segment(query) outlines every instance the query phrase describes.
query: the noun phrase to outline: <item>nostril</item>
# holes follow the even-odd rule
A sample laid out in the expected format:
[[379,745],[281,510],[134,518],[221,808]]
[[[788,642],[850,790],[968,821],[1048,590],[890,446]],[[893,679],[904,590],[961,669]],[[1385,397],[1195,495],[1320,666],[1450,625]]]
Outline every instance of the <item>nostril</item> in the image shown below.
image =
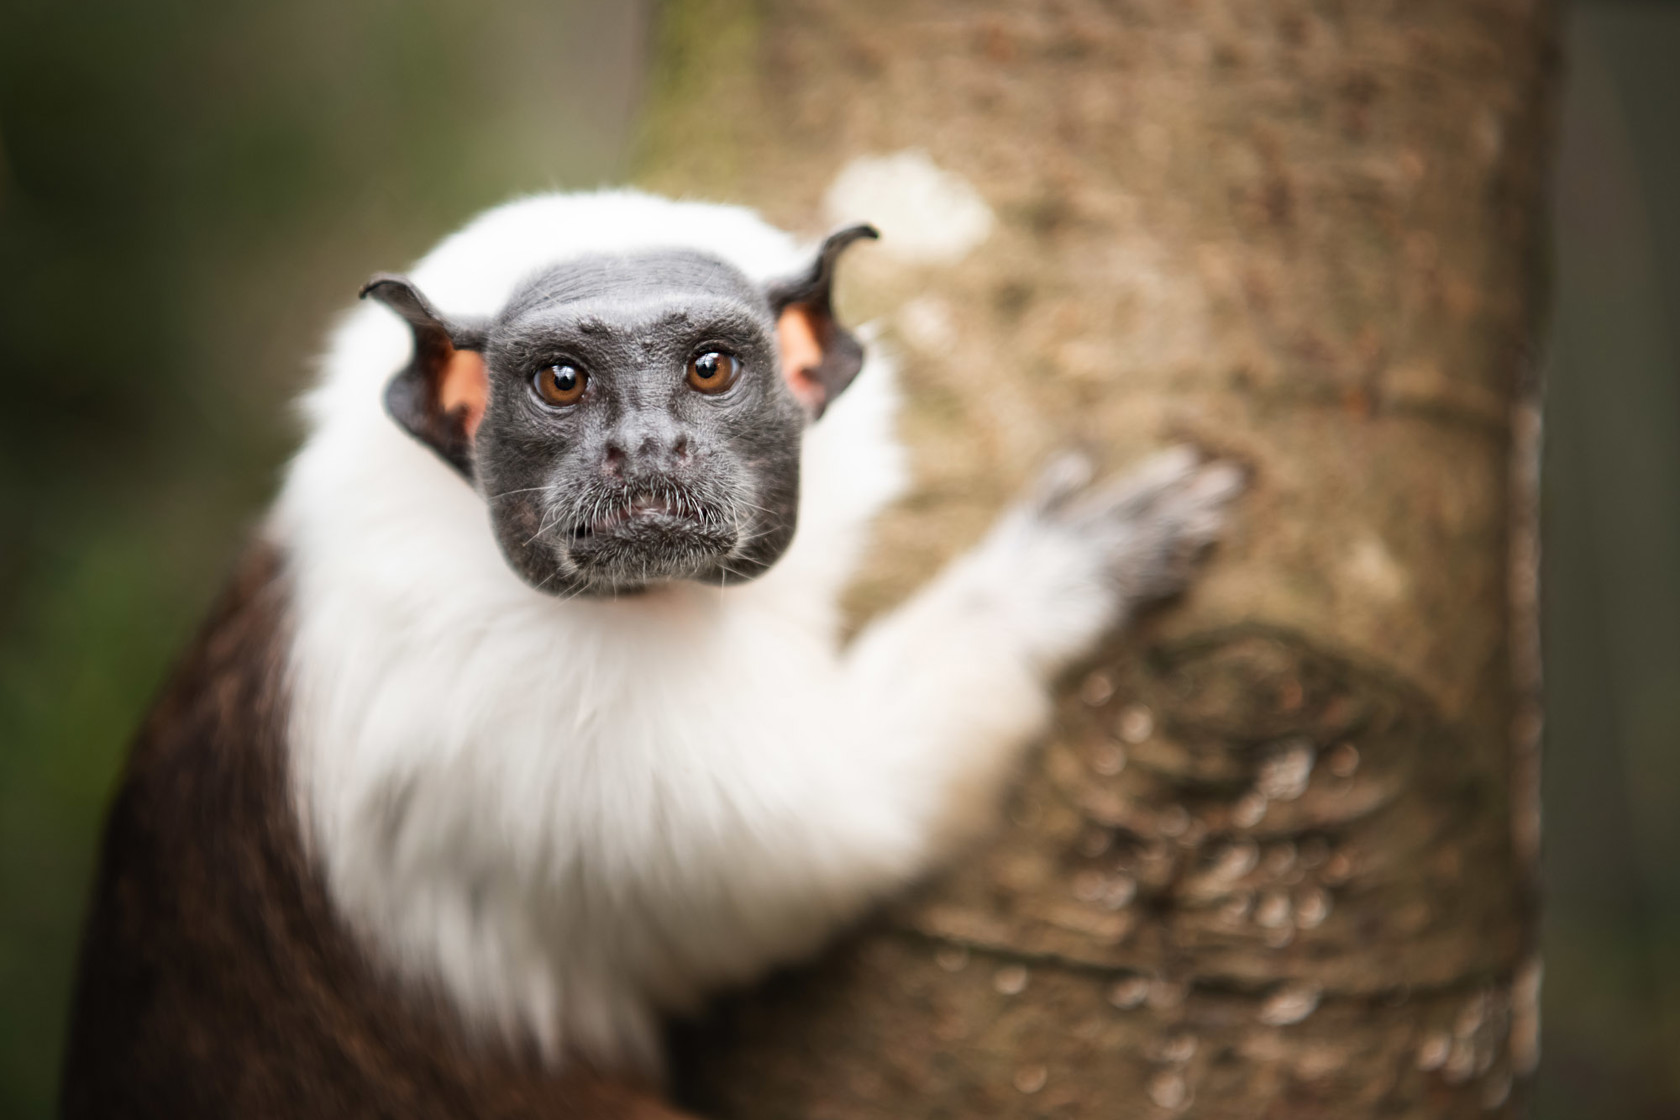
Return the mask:
[[673,445],[673,452],[676,459],[680,462],[686,462],[691,458],[689,438],[685,435],[677,438]]
[[609,445],[604,454],[602,466],[603,473],[610,477],[622,477],[627,459],[627,455],[622,448],[615,445]]

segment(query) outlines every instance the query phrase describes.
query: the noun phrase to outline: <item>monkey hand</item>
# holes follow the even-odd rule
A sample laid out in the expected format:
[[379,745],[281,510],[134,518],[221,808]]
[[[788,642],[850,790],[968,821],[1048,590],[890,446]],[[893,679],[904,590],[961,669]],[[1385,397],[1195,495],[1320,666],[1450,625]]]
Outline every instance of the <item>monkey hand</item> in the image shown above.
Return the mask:
[[1246,471],[1232,462],[1205,459],[1195,448],[1183,446],[1159,453],[1116,480],[1092,485],[1092,463],[1080,453],[1064,453],[1051,463],[1024,499],[1001,519],[975,556],[1010,586],[1015,627],[1031,658],[1051,672],[1088,651],[1103,633],[1125,622],[1140,607],[1183,589],[1199,559],[1222,532],[1230,505],[1247,485]]

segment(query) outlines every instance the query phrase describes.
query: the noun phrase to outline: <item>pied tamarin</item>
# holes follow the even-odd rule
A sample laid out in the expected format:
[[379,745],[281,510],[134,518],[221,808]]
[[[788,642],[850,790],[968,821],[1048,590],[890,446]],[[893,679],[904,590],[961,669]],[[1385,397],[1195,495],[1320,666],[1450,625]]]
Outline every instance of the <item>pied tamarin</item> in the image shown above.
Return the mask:
[[1093,487],[1079,460],[1064,459],[975,546],[902,606],[843,644],[838,598],[879,512],[906,484],[890,366],[836,320],[830,295],[837,257],[871,228],[844,228],[811,252],[745,209],[609,192],[528,198],[483,214],[402,276],[376,276],[332,338],[320,384],[306,398],[310,432],[248,554],[142,728],[110,812],[81,957],[62,1096],[66,1117],[674,1117],[658,1093],[662,1017],[816,949],[838,929],[929,870],[985,825],[1022,746],[1046,725],[1050,681],[1143,603],[1178,590],[1243,482],[1238,468],[1167,450],[1122,481]]

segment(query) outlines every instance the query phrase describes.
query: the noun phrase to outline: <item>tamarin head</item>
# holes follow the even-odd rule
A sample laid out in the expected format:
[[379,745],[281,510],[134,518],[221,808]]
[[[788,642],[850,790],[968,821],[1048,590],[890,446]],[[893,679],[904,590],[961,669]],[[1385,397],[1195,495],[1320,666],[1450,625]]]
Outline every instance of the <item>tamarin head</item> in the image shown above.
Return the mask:
[[678,250],[575,258],[531,276],[487,322],[450,318],[404,277],[377,275],[361,291],[403,316],[413,330],[413,359],[389,382],[384,399],[391,418],[453,466],[487,501],[495,536],[510,565],[530,586],[555,595],[619,594],[678,579],[727,584],[760,575],[785,552],[796,526],[802,432],[853,379],[862,365],[863,347],[835,318],[831,301],[835,261],[848,244],[877,235],[870,226],[853,226],[829,236],[806,271],[761,288],[731,264],[702,253]]

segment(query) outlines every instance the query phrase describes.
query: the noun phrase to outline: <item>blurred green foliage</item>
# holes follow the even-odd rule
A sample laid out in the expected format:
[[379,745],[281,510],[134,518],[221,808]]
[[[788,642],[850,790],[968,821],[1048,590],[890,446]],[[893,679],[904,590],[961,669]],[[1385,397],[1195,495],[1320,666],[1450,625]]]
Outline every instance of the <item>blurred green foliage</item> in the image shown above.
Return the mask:
[[0,584],[0,1116],[27,1117],[50,1112],[74,947],[101,812],[129,737],[177,650],[232,560],[297,434],[291,406],[331,319],[371,271],[401,266],[474,211],[518,192],[616,178],[637,86],[646,11],[642,4],[389,2],[159,0],[155,2],[8,0],[0,8]]
[[1680,104],[1680,4],[1620,1],[1576,5],[1570,18],[1568,91],[1563,107],[1555,187],[1553,323],[1548,365],[1543,537],[1547,721],[1543,787],[1545,815],[1544,1054],[1537,1112],[1539,1119],[1680,1117],[1680,506],[1680,150],[1674,123]]

